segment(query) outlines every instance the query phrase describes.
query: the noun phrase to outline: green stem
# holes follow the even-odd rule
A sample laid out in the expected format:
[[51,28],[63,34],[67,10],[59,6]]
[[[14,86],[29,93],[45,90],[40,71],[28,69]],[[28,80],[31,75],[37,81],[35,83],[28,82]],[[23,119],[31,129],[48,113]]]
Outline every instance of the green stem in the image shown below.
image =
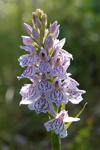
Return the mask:
[[53,130],[51,132],[51,138],[52,150],[61,150],[61,141],[59,133],[57,136]]

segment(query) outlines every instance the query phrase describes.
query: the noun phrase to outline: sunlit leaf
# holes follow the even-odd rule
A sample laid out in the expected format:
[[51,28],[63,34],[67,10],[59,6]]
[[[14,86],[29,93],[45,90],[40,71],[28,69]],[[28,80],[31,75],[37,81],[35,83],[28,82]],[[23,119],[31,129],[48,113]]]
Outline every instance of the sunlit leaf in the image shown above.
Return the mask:
[[[78,115],[75,116],[75,118],[78,118],[81,114],[85,108],[87,104],[87,102],[86,102],[81,110],[78,114]],[[70,122],[65,125],[66,129],[73,123],[71,122]]]

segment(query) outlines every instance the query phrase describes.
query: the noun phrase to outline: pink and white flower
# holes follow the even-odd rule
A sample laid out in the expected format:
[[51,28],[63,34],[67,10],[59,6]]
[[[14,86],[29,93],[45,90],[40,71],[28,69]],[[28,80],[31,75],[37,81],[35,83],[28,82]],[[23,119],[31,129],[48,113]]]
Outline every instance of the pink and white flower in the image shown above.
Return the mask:
[[65,138],[68,134],[67,135],[67,131],[65,127],[65,123],[71,122],[75,121],[74,122],[81,120],[79,118],[75,118],[71,117],[68,116],[68,111],[62,110],[64,111],[62,111],[56,115],[56,118],[49,121],[44,124],[44,126],[45,126],[47,131],[49,131],[54,130],[56,134],[60,134],[61,139],[62,138]]

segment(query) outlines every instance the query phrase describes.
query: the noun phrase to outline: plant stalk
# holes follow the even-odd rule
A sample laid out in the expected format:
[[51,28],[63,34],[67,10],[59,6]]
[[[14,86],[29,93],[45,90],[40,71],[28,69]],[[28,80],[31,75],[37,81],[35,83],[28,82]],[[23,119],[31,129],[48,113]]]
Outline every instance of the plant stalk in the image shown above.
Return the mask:
[[51,138],[52,150],[61,150],[61,139],[59,133],[57,136],[53,130],[51,132]]

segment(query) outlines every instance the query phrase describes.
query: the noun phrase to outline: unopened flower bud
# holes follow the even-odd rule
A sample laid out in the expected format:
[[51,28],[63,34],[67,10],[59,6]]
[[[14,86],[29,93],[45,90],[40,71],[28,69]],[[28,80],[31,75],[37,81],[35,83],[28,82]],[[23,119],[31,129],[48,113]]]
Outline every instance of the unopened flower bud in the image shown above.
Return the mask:
[[42,23],[45,24],[45,28],[47,25],[47,15],[45,13],[42,17]]
[[32,27],[25,23],[24,24],[25,28],[28,34],[31,34],[32,30]]
[[51,32],[49,33],[54,33],[56,31],[57,25],[57,21],[55,21],[50,27],[49,31]]
[[22,36],[23,42],[25,45],[31,45],[33,42],[32,38],[28,36]]
[[34,38],[34,39],[38,40],[40,37],[40,36],[37,30],[33,27],[32,30],[32,34]]
[[38,9],[36,9],[36,14],[38,18],[42,18],[43,12],[42,10]]
[[59,24],[56,28],[56,30],[52,35],[52,36],[54,39],[58,37],[59,33],[59,29],[60,25]]
[[45,45],[47,49],[50,49],[53,45],[53,39],[51,35],[49,35],[46,40]]
[[37,17],[35,12],[32,13],[32,14],[34,22],[36,22],[36,19]]
[[36,25],[38,29],[39,27],[39,30],[42,26],[42,24],[40,20],[38,19],[36,19]]

